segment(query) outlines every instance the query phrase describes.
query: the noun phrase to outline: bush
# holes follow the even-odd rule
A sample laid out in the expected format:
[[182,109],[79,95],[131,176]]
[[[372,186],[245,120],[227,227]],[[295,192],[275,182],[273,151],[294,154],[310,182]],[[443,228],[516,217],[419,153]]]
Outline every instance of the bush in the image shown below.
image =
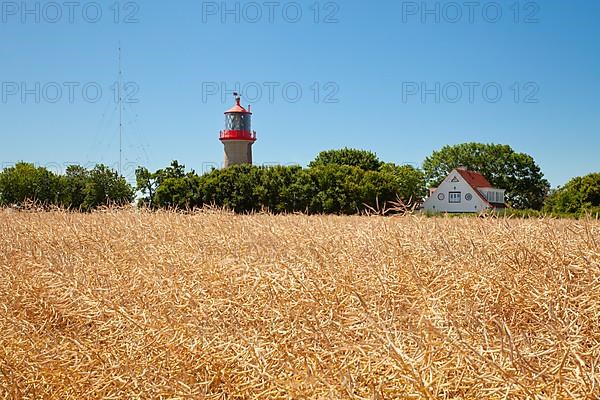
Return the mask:
[[587,212],[593,212],[596,208],[600,207],[600,173],[594,173],[583,177],[576,177],[569,181],[565,186],[560,188],[552,193],[547,200],[544,209],[549,212],[562,213],[568,213],[581,215]]

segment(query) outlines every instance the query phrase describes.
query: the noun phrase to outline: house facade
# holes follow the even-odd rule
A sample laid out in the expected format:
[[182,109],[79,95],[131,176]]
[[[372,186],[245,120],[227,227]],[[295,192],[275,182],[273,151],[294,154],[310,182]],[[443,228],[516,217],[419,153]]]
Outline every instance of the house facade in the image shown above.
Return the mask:
[[462,168],[452,170],[439,187],[430,189],[429,197],[425,201],[423,205],[423,209],[428,212],[453,213],[476,213],[492,209],[501,209],[505,208],[505,190],[493,187],[487,179],[479,173]]

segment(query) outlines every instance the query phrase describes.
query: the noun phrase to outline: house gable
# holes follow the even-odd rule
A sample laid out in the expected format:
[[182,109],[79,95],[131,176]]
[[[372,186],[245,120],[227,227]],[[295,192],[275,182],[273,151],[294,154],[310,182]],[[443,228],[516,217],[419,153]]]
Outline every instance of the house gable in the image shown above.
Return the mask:
[[492,207],[483,196],[478,189],[471,184],[461,173],[465,171],[455,169],[451,172],[425,202],[423,207],[426,211],[433,212],[462,213],[475,213],[483,211]]

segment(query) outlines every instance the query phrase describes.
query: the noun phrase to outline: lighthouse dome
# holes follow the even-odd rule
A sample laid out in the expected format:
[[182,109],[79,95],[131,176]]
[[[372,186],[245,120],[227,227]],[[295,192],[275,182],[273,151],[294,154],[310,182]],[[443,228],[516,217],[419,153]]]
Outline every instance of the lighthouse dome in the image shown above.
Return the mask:
[[251,112],[247,110],[240,104],[241,100],[238,96],[236,99],[236,104],[231,108],[225,112],[225,114],[236,113],[252,114]]

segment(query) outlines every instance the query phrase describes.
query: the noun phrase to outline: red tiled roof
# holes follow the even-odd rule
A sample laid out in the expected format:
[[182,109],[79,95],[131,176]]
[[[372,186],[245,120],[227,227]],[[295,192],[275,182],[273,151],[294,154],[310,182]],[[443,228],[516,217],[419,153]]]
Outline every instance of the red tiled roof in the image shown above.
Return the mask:
[[492,188],[491,184],[482,174],[464,169],[457,169],[457,171],[467,182],[471,186],[476,189],[483,188]]

